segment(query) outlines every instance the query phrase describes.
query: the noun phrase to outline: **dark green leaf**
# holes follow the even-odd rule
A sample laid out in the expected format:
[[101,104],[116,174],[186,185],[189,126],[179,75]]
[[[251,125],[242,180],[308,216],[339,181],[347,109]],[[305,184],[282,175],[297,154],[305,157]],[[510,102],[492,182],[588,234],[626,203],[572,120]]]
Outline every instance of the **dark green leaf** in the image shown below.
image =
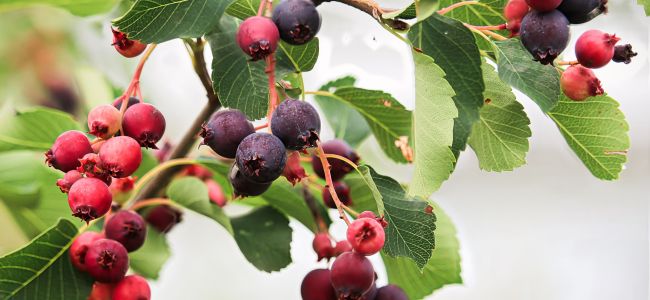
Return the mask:
[[141,178],[149,171],[155,167],[159,164],[158,160],[155,158],[151,151],[142,150],[142,161],[139,167],[136,171],[132,176],[139,178]]
[[232,234],[232,227],[228,218],[220,207],[209,200],[208,190],[205,184],[199,179],[195,177],[184,177],[175,180],[170,184],[167,190],[167,194],[172,201],[188,209],[208,217],[214,220],[223,226]]
[[[454,9],[446,14],[445,16],[458,20],[464,23],[475,25],[492,25],[505,24],[506,21],[503,15],[503,9],[508,0],[481,0],[477,5],[467,5]],[[492,50],[492,44],[481,37],[477,37],[477,43],[482,50],[488,51]],[[451,5],[466,0],[440,0],[440,7],[447,7]],[[504,30],[497,33],[506,35],[510,33]]]
[[148,227],[146,239],[144,245],[136,251],[129,254],[129,263],[131,268],[137,273],[149,279],[157,279],[162,268],[171,255],[171,252],[165,235],[152,227]]
[[39,150],[44,151],[49,149],[59,135],[68,130],[81,130],[76,121],[69,115],[63,112],[56,110],[44,108],[31,108],[26,110],[18,112],[13,117],[0,121],[0,151],[4,151],[20,149]]
[[253,198],[261,198],[265,202],[286,215],[296,219],[312,231],[316,230],[316,225],[309,209],[306,204],[304,199],[301,194],[299,194],[300,191],[291,186],[289,182],[283,179],[280,179],[275,181],[269,189],[263,195]]
[[306,72],[312,70],[317,61],[319,53],[319,38],[314,38],[313,40],[306,44],[298,46],[293,46],[281,41],[278,46],[277,57],[278,66],[287,69],[287,72]]

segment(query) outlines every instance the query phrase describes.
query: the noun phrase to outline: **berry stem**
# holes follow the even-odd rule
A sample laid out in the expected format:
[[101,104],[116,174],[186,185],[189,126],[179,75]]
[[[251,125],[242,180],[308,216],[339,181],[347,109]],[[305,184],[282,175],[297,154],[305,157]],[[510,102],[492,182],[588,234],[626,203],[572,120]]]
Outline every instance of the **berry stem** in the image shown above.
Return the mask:
[[126,202],[130,205],[126,205],[126,208],[130,206],[132,202],[134,202],[140,191],[147,183],[147,182],[152,181],[150,186],[155,184],[156,182],[152,180],[154,177],[159,176],[165,171],[177,166],[186,165],[196,164],[197,160],[180,158],[181,159],[172,159],[165,162],[159,165],[152,169],[139,179],[136,183],[133,190],[133,197]]
[[382,16],[384,13],[396,11],[395,9],[385,8],[380,7],[378,3],[373,0],[332,0],[334,1],[348,5],[353,7],[371,16],[381,24],[390,28],[400,30],[404,30],[408,28],[408,24],[400,20],[384,19]]
[[577,61],[556,61],[556,64],[559,65],[568,65],[570,66],[577,65],[581,64]]
[[321,214],[318,206],[314,197],[309,188],[308,181],[302,181],[303,185],[302,190],[306,205],[307,205],[312,215],[317,226],[316,232],[328,232],[328,228]]
[[127,209],[134,211],[136,211],[142,208],[155,205],[166,205],[171,206],[176,205],[175,203],[168,199],[162,198],[151,198],[153,199],[148,199],[142,200],[136,203],[134,203]]
[[264,11],[265,6],[266,8],[266,0],[261,0],[259,5],[258,7],[257,16],[262,16],[262,15]]
[[[121,102],[120,113],[122,117],[123,117],[128,105],[129,97],[135,94],[139,97],[140,102],[143,101],[141,93],[139,84],[142,71],[146,62],[149,58],[154,50],[158,44],[152,44],[148,46],[145,52],[141,58],[132,77],[131,81],[129,85],[125,91],[121,96]],[[124,128],[120,127],[120,134],[124,135],[123,129]]]
[[457,8],[468,5],[473,5],[482,4],[478,1],[465,1],[461,2],[455,3],[447,7],[441,9],[437,11],[438,14],[443,15]]
[[338,197],[334,187],[334,183],[332,179],[330,171],[331,167],[326,157],[327,154],[324,152],[321,141],[317,140],[316,142],[318,151],[318,155],[320,159],[323,168],[328,189],[335,203],[341,219],[343,219],[346,224],[350,226],[350,222],[342,207],[342,203]]
[[482,26],[468,24],[465,26],[469,26],[475,29],[480,30],[503,30],[507,29],[507,24],[494,25]]
[[266,123],[255,127],[254,129],[255,131],[269,127],[269,123]]
[[358,171],[358,165],[357,165],[353,162],[345,157],[339,155],[333,154],[326,154],[325,156],[328,158],[332,158],[337,159],[346,163]]
[[466,24],[464,24],[467,28],[476,33],[484,37],[488,36],[498,41],[503,41],[509,39],[501,35],[490,30],[486,30],[476,29],[474,25]]
[[341,204],[344,209],[355,218],[358,217],[359,213],[353,209],[348,206],[344,204]]

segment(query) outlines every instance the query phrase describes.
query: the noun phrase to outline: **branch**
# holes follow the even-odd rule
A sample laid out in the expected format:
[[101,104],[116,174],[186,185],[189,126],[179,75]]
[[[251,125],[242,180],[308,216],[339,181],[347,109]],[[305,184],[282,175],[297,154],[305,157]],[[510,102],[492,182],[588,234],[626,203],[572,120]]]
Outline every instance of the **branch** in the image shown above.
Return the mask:
[[394,29],[400,30],[404,30],[408,29],[408,24],[400,20],[389,19],[385,19],[381,16],[385,13],[395,11],[395,9],[384,8],[380,7],[378,3],[373,0],[329,0],[332,1],[339,2],[353,7],[371,16],[380,23],[385,24],[390,27]]

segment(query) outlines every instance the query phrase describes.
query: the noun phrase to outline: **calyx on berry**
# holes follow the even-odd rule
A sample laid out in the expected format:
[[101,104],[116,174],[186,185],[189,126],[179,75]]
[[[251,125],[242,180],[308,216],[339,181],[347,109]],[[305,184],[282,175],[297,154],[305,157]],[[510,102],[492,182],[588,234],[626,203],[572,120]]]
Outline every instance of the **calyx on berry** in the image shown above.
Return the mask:
[[140,42],[136,40],[132,40],[127,37],[127,35],[113,28],[111,28],[113,35],[113,45],[118,52],[125,57],[130,58],[140,55],[146,48],[147,45]]
[[624,45],[620,45],[615,47],[614,55],[612,59],[614,62],[627,64],[631,63],[631,59],[636,56],[637,56],[637,53],[632,50],[632,45],[628,44]]
[[121,127],[122,118],[119,110],[111,105],[105,104],[94,107],[89,113],[87,122],[89,130],[89,133],[99,138],[107,139],[117,133]]
[[316,146],[316,142],[319,138],[320,129],[321,125],[319,116],[315,108],[307,102],[293,99],[286,99],[274,111],[271,121],[271,127],[272,133],[276,136],[283,142],[287,149],[294,150],[302,150]]
[[143,147],[157,149],[156,143],[162,138],[166,128],[166,122],[162,113],[152,105],[147,103],[139,103],[127,108],[122,123],[124,134],[133,138]]
[[138,168],[142,160],[142,152],[139,143],[131,137],[125,136],[118,136],[112,138],[105,142],[99,152],[100,160],[102,164],[102,169],[106,170],[112,177],[121,178],[127,177],[133,174]]
[[82,178],[83,178],[82,174],[76,170],[71,170],[66,173],[62,179],[58,179],[57,181],[57,185],[63,193],[68,193],[72,185],[73,184],[78,180]]
[[384,245],[385,239],[385,234],[382,225],[373,218],[359,218],[351,223],[348,227],[347,232],[347,239],[356,252],[366,255],[372,255],[380,251]]
[[279,32],[274,22],[268,18],[260,16],[253,16],[248,18],[242,23],[241,23],[236,36],[239,47],[255,61],[265,58],[272,53],[274,53],[277,48],[279,36]]
[[600,85],[600,81],[593,72],[592,70],[579,65],[575,65],[566,69],[563,73],[560,80],[561,88],[565,95],[569,98],[576,101],[582,101],[589,97],[594,96],[601,95],[605,92]]
[[85,256],[88,250],[89,245],[95,241],[96,241],[105,237],[101,234],[96,232],[86,231],[75,238],[73,242],[70,247],[69,252],[70,259],[74,267],[81,271],[86,271]]
[[113,240],[107,239],[99,239],[90,244],[84,259],[86,266],[86,271],[97,281],[105,283],[115,283],[123,279],[129,267],[129,258],[126,249],[119,243]]
[[111,216],[104,226],[106,238],[120,242],[128,252],[132,252],[140,248],[144,243],[146,236],[146,225],[144,219],[138,214],[132,211],[126,210],[121,210]]
[[242,140],[237,149],[235,160],[239,170],[248,180],[259,183],[268,183],[273,181],[281,175],[284,169],[286,162],[286,154],[283,142],[275,136],[267,133],[253,133]]

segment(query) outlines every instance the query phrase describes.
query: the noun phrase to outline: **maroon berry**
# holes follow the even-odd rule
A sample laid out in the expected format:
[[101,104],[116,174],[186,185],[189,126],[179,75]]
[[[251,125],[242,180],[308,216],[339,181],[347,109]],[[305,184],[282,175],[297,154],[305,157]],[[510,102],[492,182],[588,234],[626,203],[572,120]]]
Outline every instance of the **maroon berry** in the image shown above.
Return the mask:
[[579,65],[573,65],[563,72],[560,82],[562,90],[567,97],[576,101],[581,101],[591,96],[603,95],[604,91],[600,85],[600,81],[591,70]]
[[113,298],[113,291],[115,287],[115,284],[96,282],[92,285],[92,289],[90,295],[89,295],[87,300],[112,300]]
[[374,299],[377,300],[407,300],[409,299],[405,292],[399,287],[395,285],[388,285],[383,287],[382,287],[377,290],[377,293]]
[[67,131],[58,136],[53,145],[45,154],[48,165],[64,172],[76,169],[80,164],[79,159],[81,159],[85,154],[94,152],[87,137],[82,132],[70,130],[72,131]]
[[122,210],[112,215],[105,225],[105,232],[106,238],[120,242],[128,252],[132,252],[140,248],[144,243],[146,236],[146,225],[144,219],[138,214],[132,211],[126,210]]
[[[129,97],[127,103],[127,109],[136,104],[137,104],[141,102],[138,98],[134,97]],[[121,109],[121,107],[123,100],[121,97],[118,97],[113,103],[112,105],[119,110]]]
[[317,255],[317,262],[324,258],[328,259],[332,257],[334,249],[331,241],[327,233],[317,233],[313,239],[312,246],[314,250]]
[[85,259],[86,269],[89,274],[97,281],[105,283],[112,283],[119,282],[125,275],[129,266],[129,261],[128,254],[123,245],[115,241],[108,239],[100,239],[89,244]]
[[[345,206],[350,206],[352,203],[350,196],[350,191],[348,187],[345,183],[338,181],[334,182],[334,188],[338,197],[342,204],[347,205]],[[322,194],[323,200],[325,205],[330,208],[337,209],[336,204],[331,194],[330,190],[327,187],[323,189]]]
[[219,155],[228,158],[235,158],[237,147],[245,137],[255,132],[254,126],[246,117],[244,113],[238,110],[231,109],[227,109],[216,112],[208,122],[203,125],[200,134],[203,139],[203,144],[207,145],[215,152]]
[[269,18],[258,16],[254,16],[246,19],[240,26],[237,33],[237,42],[241,49],[252,58],[253,61],[263,59],[275,51],[277,47],[279,36],[279,32],[274,22]]
[[111,28],[113,35],[113,45],[118,52],[125,57],[130,58],[140,55],[145,49],[147,45],[135,40],[128,39],[127,35],[121,32]]
[[631,58],[637,56],[637,53],[632,50],[632,45],[628,44],[625,45],[620,45],[615,47],[614,55],[612,59],[614,62],[627,64],[631,63]]
[[220,185],[215,181],[211,179],[209,179],[204,182],[208,188],[208,192],[209,198],[212,202],[220,207],[222,207],[226,205],[226,197]]
[[303,300],[336,300],[337,298],[336,292],[332,286],[331,278],[331,274],[330,270],[326,269],[317,269],[311,271],[306,275],[301,284],[301,295]]
[[148,211],[146,217],[146,221],[160,232],[166,233],[170,231],[174,226],[182,221],[182,212],[179,210],[170,206],[164,205],[161,205],[154,207]]
[[542,12],[546,12],[551,11],[555,9],[561,4],[562,0],[526,0],[527,4],[533,9]]
[[520,27],[523,17],[527,14],[530,9],[528,5],[525,0],[509,0],[504,9],[504,16],[507,21],[507,29],[511,32],[511,36],[515,36],[519,34]]
[[613,59],[616,43],[621,39],[613,35],[608,34],[598,30],[589,30],[581,35],[579,39],[576,41],[575,52],[578,62],[585,67],[590,68],[599,68],[608,64]]
[[112,194],[115,196],[116,194],[127,193],[133,190],[135,182],[135,180],[133,177],[129,176],[130,177],[121,178],[117,178],[113,179],[111,184],[109,188]]
[[83,177],[81,173],[76,170],[71,170],[66,173],[62,179],[58,179],[57,181],[57,185],[63,193],[68,193],[71,187],[75,182]]
[[385,234],[382,225],[373,218],[359,218],[351,223],[348,227],[347,232],[347,239],[350,243],[356,252],[366,255],[372,255],[380,251],[384,245],[385,239]]
[[304,178],[308,177],[301,163],[300,156],[299,152],[295,151],[287,155],[287,161],[282,175],[294,186]]
[[569,22],[563,14],[556,10],[548,12],[539,12],[532,9],[523,19],[521,23],[520,34],[522,43],[525,47],[532,55],[535,60],[543,64],[551,64],[557,57],[561,53],[562,53],[568,44],[570,35]]
[[378,290],[376,286],[376,283],[374,283],[370,289],[359,298],[359,300],[376,300],[376,295],[377,297]]
[[81,165],[76,169],[87,177],[99,179],[103,181],[108,185],[110,185],[112,181],[110,174],[106,170],[102,169],[101,161],[98,154],[90,153],[85,155],[80,161]]
[[110,139],[100,148],[99,156],[102,163],[102,168],[106,170],[112,177],[121,178],[127,177],[133,174],[139,167],[142,159],[142,154],[140,146],[137,141],[130,137],[126,136],[118,136]]
[[293,99],[285,99],[275,110],[271,119],[271,132],[282,141],[287,149],[292,150],[303,150],[311,147],[315,147],[319,137],[321,124],[319,115],[315,108],[307,102]]
[[192,165],[189,165],[184,168],[182,172],[182,175],[196,177],[202,180],[206,180],[214,178],[213,177],[213,172],[208,169],[200,165],[196,164]]
[[165,131],[166,125],[165,119],[162,113],[152,105],[147,103],[140,103],[126,109],[122,123],[124,134],[133,138],[143,147],[157,149],[155,144],[161,139]]
[[89,245],[95,241],[105,237],[100,233],[87,231],[77,236],[71,245],[69,251],[70,260],[74,267],[83,272],[86,272],[85,256],[88,250]]
[[346,252],[349,252],[353,250],[353,249],[350,243],[346,240],[342,240],[338,242],[337,242],[335,247],[334,248],[334,256],[336,257]]
[[112,300],[151,300],[151,291],[149,285],[146,280],[142,277],[137,275],[130,275],[123,278],[115,287]]
[[262,194],[270,188],[272,182],[266,183],[259,183],[251,181],[239,171],[237,164],[233,164],[230,170],[229,175],[229,180],[233,188],[235,197],[240,197],[257,196]]
[[[326,154],[333,154],[341,156],[348,159],[354,163],[358,163],[359,157],[347,143],[341,140],[335,139],[326,142],[322,144],[323,149]],[[353,170],[353,167],[342,161],[332,158],[327,158],[328,161],[331,167],[330,172],[333,181],[337,181],[343,178],[347,174]],[[312,158],[312,166],[316,174],[323,179],[325,178],[324,171],[319,157],[315,155]]]
[[286,162],[286,154],[284,145],[280,139],[273,135],[266,133],[253,133],[242,140],[237,149],[235,160],[239,170],[248,180],[259,183],[268,183],[273,181],[281,175],[284,169]]
[[94,178],[82,178],[75,182],[70,189],[68,196],[68,203],[74,216],[88,222],[104,215],[109,211],[112,203],[112,197],[107,185],[101,180]]
[[111,105],[106,104],[104,105],[100,105],[94,108],[89,112],[87,121],[89,130],[89,133],[99,138],[105,139],[109,138],[119,131],[121,124],[121,115],[118,109]]
[[332,285],[342,299],[358,299],[372,287],[375,279],[375,273],[371,262],[362,254],[354,252],[346,252],[337,257],[331,268],[331,279]]

